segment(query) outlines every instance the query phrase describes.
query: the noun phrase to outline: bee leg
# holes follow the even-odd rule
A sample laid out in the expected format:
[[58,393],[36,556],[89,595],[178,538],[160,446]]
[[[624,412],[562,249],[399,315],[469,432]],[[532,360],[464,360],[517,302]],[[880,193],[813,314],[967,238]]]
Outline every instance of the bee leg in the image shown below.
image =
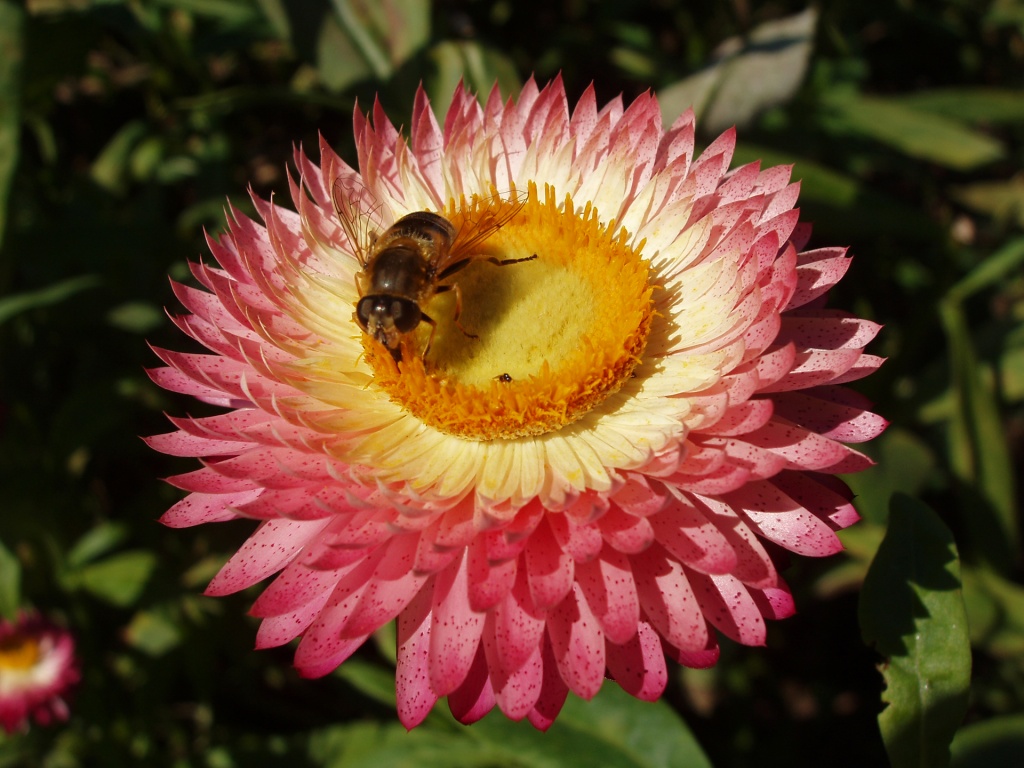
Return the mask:
[[436,329],[436,321],[424,313],[421,313],[421,322],[427,322],[431,327],[430,335],[429,335],[427,343],[421,356],[421,358],[424,362],[430,350]]
[[459,320],[462,310],[462,298],[461,291],[458,284],[441,285],[436,289],[435,294],[443,293],[449,291],[454,291],[456,301],[456,305],[453,319],[455,324],[464,335],[470,338],[479,338],[478,335],[472,333],[466,330],[462,325]]
[[488,258],[485,260],[497,266],[505,266],[518,263],[530,261],[534,260],[538,258],[538,254],[534,254],[528,257],[520,258],[499,259],[495,257]]
[[451,287],[454,291],[456,300],[456,305],[453,320],[456,325],[463,334],[470,338],[479,338],[478,335],[471,333],[464,328],[459,320],[462,310],[462,300],[461,291],[457,283]]

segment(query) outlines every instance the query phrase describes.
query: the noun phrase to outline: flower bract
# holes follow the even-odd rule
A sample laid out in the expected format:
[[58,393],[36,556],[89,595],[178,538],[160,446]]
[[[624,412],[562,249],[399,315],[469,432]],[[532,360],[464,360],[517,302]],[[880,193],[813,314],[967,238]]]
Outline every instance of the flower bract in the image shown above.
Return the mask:
[[508,716],[548,728],[569,693],[593,698],[607,676],[638,699],[657,699],[669,679],[666,658],[697,668],[716,663],[720,634],[747,645],[765,644],[767,619],[786,618],[795,608],[776,564],[783,551],[819,558],[842,549],[835,532],[858,519],[838,474],[864,469],[871,461],[848,445],[874,438],[886,425],[862,397],[842,386],[875,370],[882,360],[863,351],[880,327],[823,303],[850,263],[843,248],[806,249],[811,229],[799,221],[790,167],[730,166],[736,138],[731,130],[696,154],[693,113],[687,111],[666,130],[654,96],[599,105],[592,87],[572,106],[558,80],[540,88],[532,81],[506,102],[495,89],[483,104],[460,86],[439,125],[424,93],[417,93],[408,134],[396,130],[379,105],[353,121],[359,163],[351,168],[322,141],[317,162],[298,149],[291,209],[255,199],[262,223],[233,210],[226,234],[209,242],[215,261],[192,266],[199,288],[175,285],[186,311],[175,322],[207,352],[156,351],[166,365],[151,372],[159,385],[218,406],[211,416],[172,418],[176,431],[149,439],[158,451],[203,459],[202,467],[170,479],[189,494],[162,517],[172,528],[247,518],[256,529],[213,580],[207,594],[225,595],[274,577],[253,605],[260,649],[298,641],[294,664],[307,677],[329,674],[387,622],[397,620],[398,715],[407,727],[417,725],[443,696],[458,719],[471,723],[496,706]]

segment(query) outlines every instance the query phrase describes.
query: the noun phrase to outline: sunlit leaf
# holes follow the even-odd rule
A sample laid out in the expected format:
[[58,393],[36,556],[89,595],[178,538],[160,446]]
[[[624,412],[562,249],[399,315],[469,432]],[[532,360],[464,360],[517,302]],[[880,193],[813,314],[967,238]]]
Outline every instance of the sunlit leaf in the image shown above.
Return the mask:
[[928,90],[913,92],[901,96],[901,101],[906,105],[915,109],[931,112],[964,121],[991,123],[1011,123],[1024,122],[1024,90],[1004,88],[965,87]]
[[125,524],[113,523],[103,523],[91,529],[78,540],[67,554],[67,565],[72,568],[77,568],[90,562],[113,550],[125,540],[129,532]]
[[1014,223],[1018,226],[1024,227],[1024,177],[1017,176],[1009,180],[976,182],[954,188],[950,191],[954,199],[970,209],[1000,220]]
[[1017,765],[1024,754],[1024,714],[1013,714],[975,723],[959,730],[951,746],[951,768],[999,768]]
[[355,83],[373,76],[373,70],[360,53],[335,17],[331,15],[325,18],[320,28],[316,44],[316,59],[319,76],[324,86],[333,91],[340,91]]
[[711,65],[706,69],[684,80],[661,89],[659,99],[668,123],[686,108],[692,106],[698,118],[698,125],[709,134],[716,134],[732,125],[744,126],[765,109],[787,103],[794,95],[805,77],[817,22],[817,11],[812,7],[791,17],[766,22],[752,30],[745,40],[738,37],[728,39],[716,50]]
[[867,574],[860,600],[859,615],[863,638],[885,658],[881,670],[887,686],[882,697],[886,706],[879,716],[881,732],[893,768],[941,768],[949,764],[949,744],[966,711],[971,665],[967,618],[961,591],[958,553],[951,533],[929,507],[900,493],[893,498],[888,531]]
[[828,127],[837,133],[854,134],[877,141],[909,156],[959,170],[968,170],[982,166],[1002,158],[1006,152],[1000,142],[955,120],[907,106],[900,97],[886,98],[857,95],[837,95],[826,100],[826,107],[829,111]]
[[331,0],[342,29],[349,37],[353,46],[375,77],[379,79],[387,78],[414,53],[425,45],[430,33],[430,0]]
[[68,279],[39,290],[17,294],[0,298],[0,324],[21,313],[36,308],[57,304],[79,292],[99,285],[99,280],[96,276],[86,275]]
[[145,302],[137,301],[119,305],[111,309],[107,315],[107,321],[118,328],[132,333],[143,334],[153,330],[158,327],[164,322],[165,314],[155,305]]
[[24,54],[23,45],[24,12],[17,4],[8,0],[0,0],[0,60],[0,246],[3,242],[7,219],[8,196],[19,154],[21,113],[20,102],[21,80],[21,67]]
[[126,607],[134,604],[141,594],[157,563],[156,556],[152,551],[134,550],[120,553],[83,567],[72,575],[73,582],[100,599],[120,607]]

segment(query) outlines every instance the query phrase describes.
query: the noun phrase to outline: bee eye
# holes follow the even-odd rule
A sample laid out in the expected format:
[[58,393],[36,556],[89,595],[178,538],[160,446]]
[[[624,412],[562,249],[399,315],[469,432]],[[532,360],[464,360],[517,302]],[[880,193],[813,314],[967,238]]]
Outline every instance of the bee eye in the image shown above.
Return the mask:
[[356,318],[361,327],[366,330],[369,323],[370,313],[372,309],[373,302],[370,297],[364,297],[357,303],[356,312]]
[[395,299],[391,302],[390,311],[390,315],[396,329],[401,333],[407,333],[415,329],[421,321],[422,314],[417,305],[412,301],[405,299]]

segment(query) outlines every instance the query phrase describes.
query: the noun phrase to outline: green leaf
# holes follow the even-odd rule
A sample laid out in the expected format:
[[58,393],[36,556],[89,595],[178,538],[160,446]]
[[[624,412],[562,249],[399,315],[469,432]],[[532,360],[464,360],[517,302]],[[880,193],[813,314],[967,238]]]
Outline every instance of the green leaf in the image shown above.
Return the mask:
[[21,112],[20,99],[22,62],[24,57],[23,32],[24,26],[24,12],[16,3],[5,0],[0,0],[0,51],[4,51],[0,58],[0,245],[2,245],[6,226],[9,191],[19,156]]
[[164,322],[166,315],[155,305],[147,302],[135,301],[119,305],[111,309],[107,314],[107,320],[114,326],[125,331],[138,334],[144,334],[156,329]]
[[1004,246],[998,251],[984,259],[980,264],[948,291],[946,300],[952,302],[960,302],[986,288],[996,285],[1009,276],[1014,275],[1024,262],[1024,238],[1017,238]]
[[496,83],[506,98],[518,95],[521,85],[515,66],[506,55],[495,49],[484,47],[474,41],[446,41],[433,46],[427,54],[435,67],[434,73],[428,78],[426,87],[439,122],[443,123],[451,97],[461,80],[470,91],[486,96]]
[[347,661],[338,668],[337,675],[346,681],[369,698],[393,708],[396,703],[395,680],[395,671],[393,667],[386,667],[353,657]]
[[963,121],[991,123],[1015,123],[1024,122],[1024,90],[1003,88],[976,87],[937,89],[913,92],[901,95],[901,102],[913,109],[930,112]]
[[541,734],[526,723],[514,723],[494,712],[474,727],[474,735],[511,749],[523,765],[549,765],[565,766],[592,765],[607,768],[710,768],[710,762],[684,722],[665,702],[642,702],[628,695],[618,685],[607,683],[590,703],[570,695],[562,711],[547,734]]
[[868,572],[860,599],[859,616],[863,638],[885,658],[881,668],[887,686],[882,697],[887,706],[879,716],[879,725],[893,768],[941,768],[949,763],[949,745],[966,712],[971,664],[967,619],[960,587],[960,569],[956,546],[950,532],[929,507],[909,497],[898,493],[892,500],[889,529]]
[[[650,703],[640,701],[628,695],[617,685],[608,683],[603,686],[599,695],[589,702],[574,697],[570,698],[551,731],[565,727],[578,733],[579,743],[588,742],[603,744],[605,749],[627,755],[633,764],[647,768],[711,768],[711,763],[686,724],[669,705],[662,701]],[[600,757],[594,764],[601,763]]]
[[981,648],[995,658],[1018,659],[1024,655],[1024,588],[1017,584],[985,568],[965,568],[963,575],[964,593],[970,624],[972,643]]
[[156,565],[156,556],[152,552],[141,550],[133,550],[117,554],[101,561],[86,566],[72,573],[71,577],[73,582],[99,598],[119,607],[128,607],[137,601]]
[[78,568],[98,558],[117,547],[129,535],[126,525],[115,523],[103,523],[91,529],[78,540],[67,554],[67,565],[72,568]]
[[991,216],[997,220],[1015,223],[1017,226],[1024,227],[1024,178],[1016,176],[1009,180],[978,182],[952,188],[951,194],[954,199],[974,211]]
[[0,298],[0,324],[23,312],[40,307],[56,304],[83,290],[97,286],[100,282],[96,276],[86,275],[68,279],[39,290],[17,294]]
[[703,71],[660,90],[658,99],[668,124],[687,107],[693,107],[702,130],[710,134],[716,134],[733,125],[745,125],[766,109],[788,103],[805,78],[817,21],[817,11],[811,7],[799,14],[767,22],[753,29],[746,38],[734,37],[723,42],[716,50],[711,65]]
[[164,607],[156,611],[140,611],[133,618],[125,632],[125,640],[131,646],[153,657],[162,656],[181,643],[182,635],[181,631],[171,614],[170,608]]
[[330,90],[338,92],[343,90],[355,83],[373,77],[373,71],[352,42],[351,38],[342,28],[341,23],[331,14],[325,18],[319,30],[316,43],[316,64],[321,82]]
[[21,604],[21,565],[19,559],[0,540],[0,615],[10,620],[14,619]]
[[605,768],[710,768],[710,763],[684,723],[667,704],[641,702],[624,693],[618,686],[608,682],[591,703],[570,696],[552,728],[546,733],[539,732],[527,722],[512,722],[496,710],[471,727],[463,727],[438,715],[408,734],[399,726],[381,726],[364,723],[315,731],[309,740],[311,757],[326,768],[373,768],[384,765],[394,768],[478,768],[482,766],[501,766],[505,768],[574,768],[581,765]]
[[909,156],[959,170],[967,170],[982,166],[1004,157],[1004,148],[1000,142],[955,120],[915,109],[906,105],[902,99],[838,94],[825,100],[825,106],[831,113],[826,125],[833,130],[841,133],[856,134],[885,144]]
[[[1007,572],[1019,556],[1013,464],[1000,416],[995,393],[984,381],[964,312],[959,301],[946,299],[940,303],[940,315],[948,340],[955,408],[949,427],[950,462],[954,472],[964,483],[962,490],[971,496],[971,508],[964,518],[975,551],[997,570]],[[954,298],[970,293],[972,277],[968,276],[951,294]]]
[[131,177],[131,161],[135,148],[145,137],[148,131],[146,124],[141,120],[133,120],[125,124],[110,140],[94,161],[91,170],[91,176],[94,182],[102,188],[112,193],[118,194],[125,192]]
[[845,480],[855,494],[854,504],[864,518],[875,523],[884,524],[888,516],[889,501],[894,493],[899,492],[916,495],[923,489],[928,479],[936,470],[936,458],[929,445],[914,433],[894,425],[867,447],[869,454],[878,462],[870,469],[848,476]]
[[959,731],[951,746],[952,768],[1000,768],[1018,765],[1024,752],[1024,714],[1014,714],[972,724]]
[[426,43],[430,34],[430,5],[428,0],[332,0],[332,4],[343,29],[369,69],[375,77],[382,80],[388,77]]

